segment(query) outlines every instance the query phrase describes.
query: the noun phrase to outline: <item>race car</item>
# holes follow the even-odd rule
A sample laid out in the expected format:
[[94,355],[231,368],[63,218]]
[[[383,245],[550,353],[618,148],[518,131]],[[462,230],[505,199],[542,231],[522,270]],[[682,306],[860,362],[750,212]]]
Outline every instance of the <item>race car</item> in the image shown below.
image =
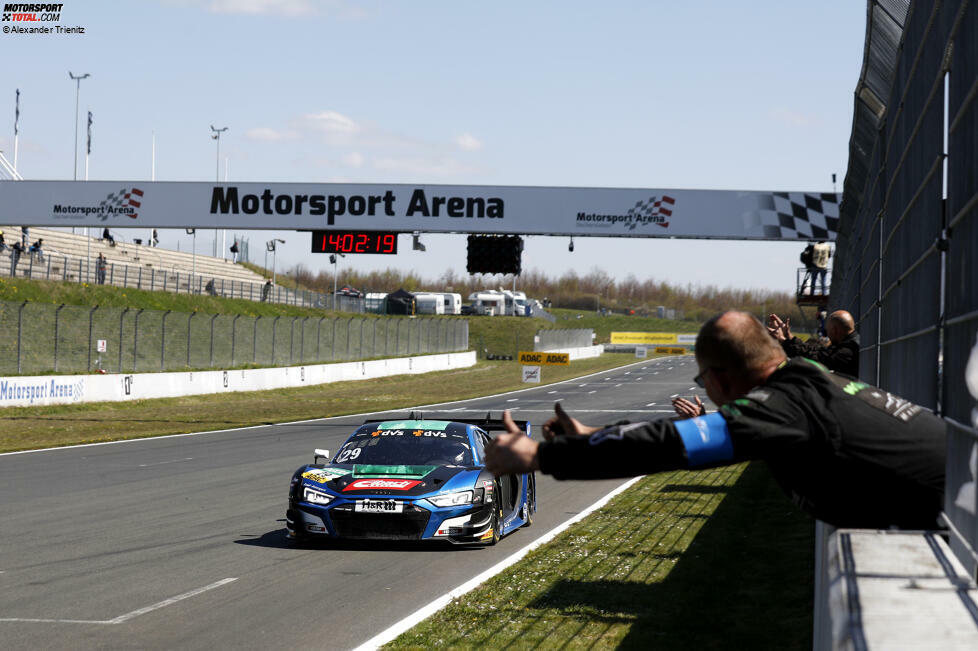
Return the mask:
[[[316,450],[313,464],[304,465],[295,471],[291,480],[286,521],[288,537],[298,544],[315,540],[362,539],[408,541],[447,541],[452,543],[492,545],[512,531],[531,524],[536,508],[535,477],[533,473],[495,478],[485,470],[485,448],[495,434],[505,429],[501,420],[487,418],[474,420],[426,418],[413,412],[404,420],[367,421],[355,430],[330,460],[328,450]],[[529,437],[530,425],[528,421],[516,421],[517,426]]]

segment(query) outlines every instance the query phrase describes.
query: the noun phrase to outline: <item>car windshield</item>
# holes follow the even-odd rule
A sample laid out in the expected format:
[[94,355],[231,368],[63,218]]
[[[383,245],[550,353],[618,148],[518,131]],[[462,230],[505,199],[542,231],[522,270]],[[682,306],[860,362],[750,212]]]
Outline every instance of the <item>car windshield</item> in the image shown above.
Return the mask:
[[416,429],[373,429],[369,427],[360,430],[348,439],[333,458],[333,463],[343,463],[367,465],[444,465],[467,466],[473,465],[473,456],[467,434],[420,428]]

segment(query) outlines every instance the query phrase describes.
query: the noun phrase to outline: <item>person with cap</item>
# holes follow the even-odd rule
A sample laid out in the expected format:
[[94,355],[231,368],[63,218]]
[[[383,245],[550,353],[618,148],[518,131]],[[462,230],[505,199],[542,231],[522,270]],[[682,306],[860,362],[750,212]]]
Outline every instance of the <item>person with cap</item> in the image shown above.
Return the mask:
[[499,434],[486,450],[486,468],[496,476],[540,470],[559,479],[608,479],[681,469],[709,468],[762,459],[787,495],[805,512],[836,527],[936,529],[944,501],[946,428],[942,420],[929,411],[882,389],[833,373],[820,364],[805,358],[789,359],[759,320],[747,313],[731,311],[715,316],[702,326],[694,349],[699,370],[695,380],[721,410],[704,416],[590,427],[569,416],[558,402],[553,417],[543,425],[544,442],[533,441],[514,424],[508,410],[503,414],[507,432]]
[[823,346],[817,338],[806,342],[791,334],[789,319],[782,319],[773,313],[769,316],[768,331],[780,344],[788,357],[805,357],[816,361],[824,365],[830,370],[854,377],[859,376],[859,361],[860,341],[852,315],[847,310],[838,310],[831,313],[825,320],[825,329],[831,345]]

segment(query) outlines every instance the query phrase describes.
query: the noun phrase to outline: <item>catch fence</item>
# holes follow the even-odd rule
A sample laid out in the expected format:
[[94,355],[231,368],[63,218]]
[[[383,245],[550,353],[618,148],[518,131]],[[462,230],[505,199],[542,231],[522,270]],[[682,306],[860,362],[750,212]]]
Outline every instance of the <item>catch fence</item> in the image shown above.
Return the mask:
[[147,372],[255,366],[282,366],[461,351],[468,349],[468,321],[449,317],[416,318],[308,317],[226,315],[109,307],[0,302],[0,375],[92,372],[101,369],[112,372]]
[[975,467],[978,456],[978,343],[978,98],[978,3],[966,0],[948,0],[933,3],[878,0],[869,4],[865,61],[857,88],[848,170],[845,183],[831,294],[835,308],[845,308],[856,317],[863,346],[860,356],[860,377],[942,414],[948,424],[947,482],[944,516],[951,533],[951,548],[973,576],[978,568],[978,497],[975,490]]

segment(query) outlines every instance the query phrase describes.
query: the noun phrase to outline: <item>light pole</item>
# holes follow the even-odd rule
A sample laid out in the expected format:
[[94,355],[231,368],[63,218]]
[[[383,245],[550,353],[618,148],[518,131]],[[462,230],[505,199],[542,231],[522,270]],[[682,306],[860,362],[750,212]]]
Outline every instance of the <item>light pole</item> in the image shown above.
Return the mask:
[[337,289],[337,285],[338,269],[337,265],[338,261],[338,257],[345,257],[345,254],[339,253],[335,254],[330,254],[329,258],[330,262],[334,265],[334,284],[333,290],[334,302]]
[[74,155],[73,164],[74,168],[73,175],[73,180],[77,180],[77,151],[78,129],[78,120],[80,93],[80,81],[91,76],[87,73],[77,76],[73,75],[69,70],[70,79],[76,80],[76,106],[75,125],[74,148]]
[[[274,238],[266,243],[266,252],[273,252],[273,274],[272,283],[275,284],[276,278],[276,263],[277,243],[285,243],[285,240],[280,238]],[[267,262],[267,254],[266,256],[266,264]]]
[[[220,183],[220,137],[222,133],[228,130],[228,127],[216,128],[210,124],[210,128],[213,133],[212,137],[216,142],[216,183]],[[215,229],[214,242],[214,257],[217,257],[217,239],[218,229]],[[222,250],[221,257],[224,258],[223,247],[222,245]]]

